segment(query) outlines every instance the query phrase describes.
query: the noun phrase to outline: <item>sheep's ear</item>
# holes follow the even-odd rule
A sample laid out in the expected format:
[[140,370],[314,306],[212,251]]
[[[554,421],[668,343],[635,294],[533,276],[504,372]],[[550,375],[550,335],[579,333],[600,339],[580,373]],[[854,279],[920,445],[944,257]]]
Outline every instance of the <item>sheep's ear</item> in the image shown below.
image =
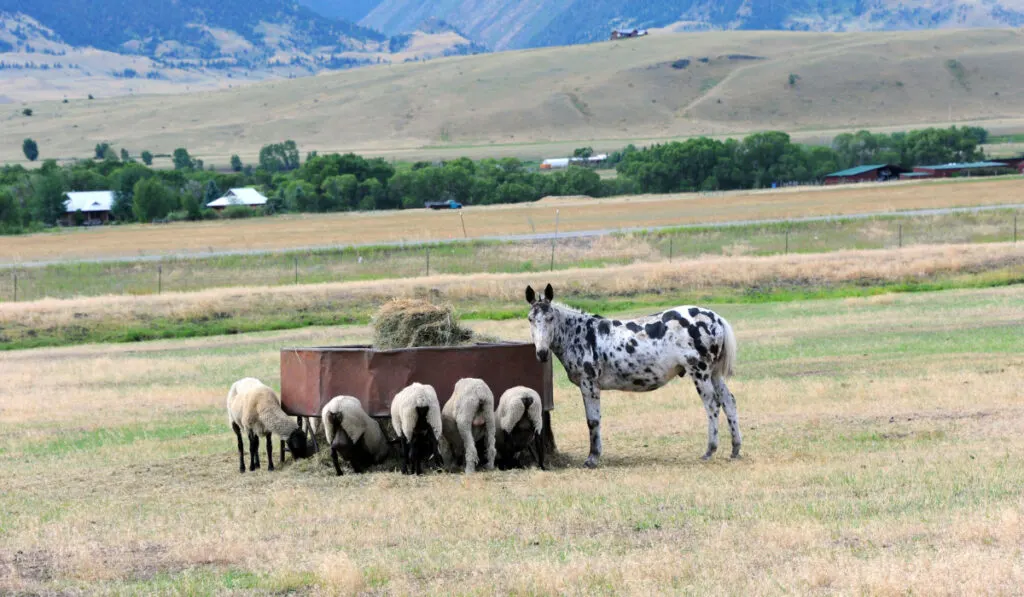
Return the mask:
[[532,305],[536,299],[536,294],[532,286],[528,285],[525,292],[525,297],[527,302]]
[[544,292],[544,297],[548,302],[552,301],[554,297],[554,293],[552,285],[550,283],[546,285]]

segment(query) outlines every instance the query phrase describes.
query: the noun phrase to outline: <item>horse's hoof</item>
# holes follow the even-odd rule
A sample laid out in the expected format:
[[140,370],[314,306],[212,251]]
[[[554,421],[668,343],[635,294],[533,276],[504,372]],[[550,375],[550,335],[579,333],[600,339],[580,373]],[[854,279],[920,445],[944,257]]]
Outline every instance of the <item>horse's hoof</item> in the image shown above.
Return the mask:
[[699,458],[703,461],[707,461],[710,460],[713,455],[713,453],[712,452],[708,452],[703,455]]
[[738,449],[732,452],[731,457],[731,458],[735,460],[739,460],[743,458],[742,457]]
[[584,463],[584,467],[591,469],[596,469],[598,465],[598,458],[591,456],[586,459]]

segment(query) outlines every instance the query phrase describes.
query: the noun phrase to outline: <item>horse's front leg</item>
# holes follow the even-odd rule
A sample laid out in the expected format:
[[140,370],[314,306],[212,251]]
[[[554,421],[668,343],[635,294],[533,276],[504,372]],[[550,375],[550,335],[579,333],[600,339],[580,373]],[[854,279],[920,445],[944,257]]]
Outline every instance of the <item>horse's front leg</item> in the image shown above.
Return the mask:
[[590,445],[590,453],[584,464],[588,468],[596,468],[602,452],[602,445],[600,431],[600,391],[595,380],[582,379],[580,384],[589,431]]

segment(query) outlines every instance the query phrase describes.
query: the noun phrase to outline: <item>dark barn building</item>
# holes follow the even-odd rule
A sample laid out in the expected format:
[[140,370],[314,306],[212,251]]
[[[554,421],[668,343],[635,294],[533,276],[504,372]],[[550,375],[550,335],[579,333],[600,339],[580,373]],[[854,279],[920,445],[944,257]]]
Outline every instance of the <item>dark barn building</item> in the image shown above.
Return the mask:
[[829,185],[866,182],[880,182],[898,179],[901,173],[907,172],[906,169],[896,165],[888,164],[876,164],[859,166],[836,172],[826,175],[824,179],[824,184]]
[[1010,168],[1006,162],[984,161],[982,162],[960,163],[955,163],[914,167],[914,172],[922,174],[929,178],[944,178],[958,176],[985,176],[1003,173]]

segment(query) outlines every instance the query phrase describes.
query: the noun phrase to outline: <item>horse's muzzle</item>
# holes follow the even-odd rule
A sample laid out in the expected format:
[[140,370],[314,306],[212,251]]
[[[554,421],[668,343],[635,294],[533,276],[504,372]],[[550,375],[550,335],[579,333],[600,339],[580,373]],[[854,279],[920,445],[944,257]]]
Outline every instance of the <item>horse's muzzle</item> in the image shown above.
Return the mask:
[[537,350],[536,354],[538,361],[542,363],[547,363],[549,356],[549,350],[543,349],[545,350]]

